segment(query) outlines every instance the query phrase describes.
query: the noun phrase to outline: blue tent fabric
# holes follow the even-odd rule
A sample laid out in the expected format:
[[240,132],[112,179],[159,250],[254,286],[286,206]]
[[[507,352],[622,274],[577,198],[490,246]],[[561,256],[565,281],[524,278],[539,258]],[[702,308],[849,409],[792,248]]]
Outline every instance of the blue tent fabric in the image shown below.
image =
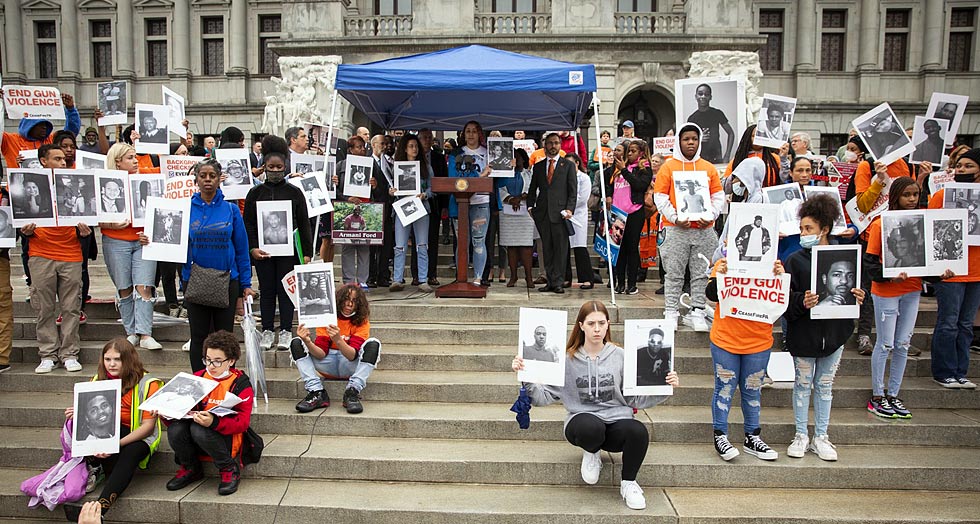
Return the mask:
[[425,54],[395,58],[361,65],[339,65],[335,87],[341,95],[384,129],[416,129],[424,127],[438,130],[459,129],[469,120],[478,120],[485,129],[561,130],[578,128],[589,110],[596,87],[595,69],[593,65],[575,64],[514,53],[477,45],[473,45]]

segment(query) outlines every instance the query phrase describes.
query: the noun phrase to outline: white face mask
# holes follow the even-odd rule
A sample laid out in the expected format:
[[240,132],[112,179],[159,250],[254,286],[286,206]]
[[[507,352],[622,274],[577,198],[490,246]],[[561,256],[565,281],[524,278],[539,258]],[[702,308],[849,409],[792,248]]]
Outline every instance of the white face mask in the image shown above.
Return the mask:
[[230,368],[223,373],[219,375],[216,375],[212,374],[210,370],[207,371],[208,375],[212,377],[213,379],[220,380],[229,376],[230,374]]
[[737,196],[744,196],[746,188],[740,181],[736,181],[732,183],[732,192]]
[[846,162],[851,163],[856,161],[857,159],[857,154],[852,151],[845,151],[843,157],[845,161]]

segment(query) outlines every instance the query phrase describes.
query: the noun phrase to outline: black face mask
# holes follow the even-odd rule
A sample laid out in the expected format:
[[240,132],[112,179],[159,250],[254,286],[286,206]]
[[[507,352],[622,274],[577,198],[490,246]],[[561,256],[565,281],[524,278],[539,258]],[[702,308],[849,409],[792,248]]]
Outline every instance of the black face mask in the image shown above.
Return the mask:
[[977,177],[976,174],[954,174],[954,181],[958,183],[974,183]]

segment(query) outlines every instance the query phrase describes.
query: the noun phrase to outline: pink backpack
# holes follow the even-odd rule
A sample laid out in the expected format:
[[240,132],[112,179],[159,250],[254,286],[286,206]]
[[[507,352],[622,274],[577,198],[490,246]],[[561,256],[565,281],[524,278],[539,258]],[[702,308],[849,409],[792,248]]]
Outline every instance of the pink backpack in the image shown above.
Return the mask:
[[21,484],[20,489],[23,493],[31,497],[28,505],[30,509],[42,504],[52,512],[57,505],[80,500],[84,496],[88,474],[84,457],[75,458],[71,457],[72,440],[71,421],[67,420],[61,434],[61,441],[63,452],[59,462],[43,473],[26,480]]

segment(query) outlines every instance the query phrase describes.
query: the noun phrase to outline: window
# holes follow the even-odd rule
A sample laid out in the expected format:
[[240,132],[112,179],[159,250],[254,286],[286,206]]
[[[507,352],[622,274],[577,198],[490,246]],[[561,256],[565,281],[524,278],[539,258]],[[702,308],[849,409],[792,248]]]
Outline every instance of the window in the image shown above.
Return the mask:
[[112,77],[112,66],[111,21],[107,20],[94,20],[90,22],[90,39],[92,43],[92,65],[93,77]]
[[976,8],[953,8],[951,12],[951,17],[947,69],[951,71],[971,71],[973,42],[975,30],[975,18]]
[[883,70],[888,71],[906,71],[908,67],[908,44],[911,13],[909,9],[887,9],[886,14],[884,45],[884,57]]
[[261,52],[260,59],[259,70],[261,74],[275,75],[279,75],[280,71],[277,59],[278,55],[270,48],[270,43],[277,41],[280,37],[281,27],[281,15],[263,15],[259,17],[259,44]]
[[630,12],[647,13],[656,11],[656,0],[617,0],[617,12],[625,13]]
[[538,3],[537,0],[493,0],[493,4],[492,8],[494,13],[532,13],[536,12]]
[[760,48],[759,53],[761,69],[765,71],[777,71],[782,70],[784,17],[784,10],[780,9],[764,9],[759,11],[759,22],[760,34],[767,37],[766,43]]
[[224,74],[224,21],[223,17],[204,17],[202,20],[202,68],[203,75],[210,76],[220,76]]
[[836,155],[838,150],[842,145],[846,144],[849,138],[848,134],[822,134],[820,136],[820,150],[819,154],[825,156]]
[[58,74],[57,55],[57,34],[56,23],[53,21],[35,21],[35,36],[36,41],[38,78],[56,78]]
[[167,20],[163,18],[146,19],[146,31],[145,36],[146,40],[147,76],[168,76],[168,61]]
[[412,0],[373,0],[375,15],[381,16],[410,15],[412,12]]
[[972,149],[977,146],[977,135],[972,135],[956,134],[956,145],[966,145]]
[[822,16],[821,51],[821,71],[844,71],[846,26],[847,10],[824,10]]

